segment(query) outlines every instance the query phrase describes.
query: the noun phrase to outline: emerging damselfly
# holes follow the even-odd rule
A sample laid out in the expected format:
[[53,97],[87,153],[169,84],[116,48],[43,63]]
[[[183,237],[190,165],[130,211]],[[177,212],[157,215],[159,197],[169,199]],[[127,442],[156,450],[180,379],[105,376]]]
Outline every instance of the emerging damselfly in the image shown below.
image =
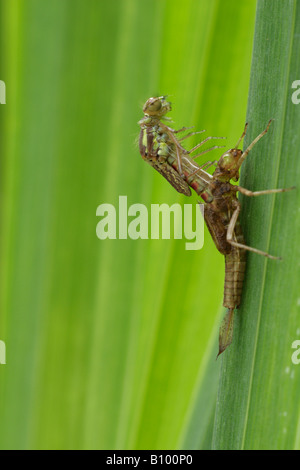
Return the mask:
[[[140,152],[143,158],[168,180],[176,190],[188,196],[191,195],[190,186],[202,198],[205,203],[204,217],[209,231],[219,252],[225,256],[225,279],[223,305],[228,310],[221,324],[219,336],[219,355],[231,344],[233,335],[234,309],[240,306],[246,262],[246,251],[250,251],[264,256],[271,259],[280,259],[265,252],[246,245],[241,228],[239,217],[241,206],[237,196],[237,191],[250,197],[289,191],[295,188],[265,190],[253,192],[238,185],[230,184],[231,180],[237,182],[239,178],[239,169],[252,148],[267,132],[272,120],[270,120],[265,130],[256,137],[243,153],[238,147],[246,133],[247,124],[235,147],[224,153],[218,161],[208,162],[201,166],[197,165],[192,159],[218,146],[208,149],[192,158],[190,154],[211,138],[207,138],[189,151],[183,148],[180,143],[183,139],[201,132],[193,132],[178,140],[174,135],[188,128],[183,128],[176,131],[160,121],[171,108],[170,103],[166,101],[165,96],[148,99],[143,108],[144,118],[139,122],[141,129],[139,142]],[[212,176],[203,169],[215,164],[216,168]]]
[[145,160],[167,179],[172,186],[179,192],[189,196],[192,194],[189,186],[193,187],[192,181],[197,187],[196,192],[200,193],[204,189],[211,179],[211,175],[206,172],[202,169],[210,165],[210,161],[201,167],[192,160],[197,157],[220,146],[215,146],[191,157],[191,154],[207,141],[216,137],[208,137],[194,147],[189,151],[182,147],[181,141],[193,135],[205,132],[204,130],[196,132],[192,132],[179,139],[174,135],[191,128],[183,128],[175,130],[163,123],[161,119],[170,120],[164,115],[171,110],[171,105],[163,96],[148,99],[143,108],[144,114],[144,118],[138,122],[141,128],[139,140],[139,148],[143,159]]

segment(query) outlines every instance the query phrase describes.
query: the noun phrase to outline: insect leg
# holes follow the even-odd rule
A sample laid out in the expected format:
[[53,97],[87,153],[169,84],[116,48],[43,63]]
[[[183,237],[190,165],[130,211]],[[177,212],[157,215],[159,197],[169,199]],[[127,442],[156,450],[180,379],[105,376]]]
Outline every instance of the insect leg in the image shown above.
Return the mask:
[[239,160],[239,166],[241,166],[241,165],[247,156],[250,151],[259,140],[268,132],[270,125],[273,120],[272,118],[268,123],[268,124],[265,130],[258,135],[251,143],[245,151],[244,151]]
[[189,178],[195,175],[200,170],[206,169],[213,165],[215,165],[219,162],[217,161],[212,161],[214,162],[209,161],[207,162],[202,165],[197,167],[193,172],[189,174]]
[[187,138],[191,137],[191,136],[205,132],[205,130],[200,130],[202,131],[198,131],[192,132],[180,138],[179,141],[180,142]]
[[236,189],[243,194],[250,197],[258,196],[268,194],[272,194],[277,193],[291,191],[289,190],[295,189],[295,186],[293,187],[281,189],[274,189],[258,191],[253,192],[245,188],[238,186],[236,186]]
[[208,140],[213,139],[224,139],[227,137],[215,137],[209,136],[211,137],[208,137],[201,142],[191,149],[188,153],[192,153],[193,152],[198,148],[208,141]]
[[177,133],[179,133],[193,128],[195,126],[190,126],[192,127],[183,127],[177,130],[172,131],[176,134]]
[[248,126],[248,122],[247,124],[246,122],[244,130],[235,147],[233,148],[237,149],[241,141],[244,137],[246,135],[246,131]]
[[213,165],[216,166],[217,166],[218,162],[217,160],[213,161],[208,161],[203,165],[199,167],[205,169],[206,169]]
[[[201,156],[206,153],[217,148],[223,148],[226,146],[216,146],[218,145],[214,146],[205,150],[202,152],[200,152],[200,153],[193,156],[190,158],[194,159],[199,158],[197,157]],[[218,163],[217,160],[216,163]]]
[[240,207],[241,207],[239,203],[237,203],[237,205],[233,213],[229,224],[227,230],[226,238],[227,242],[236,247],[242,249],[253,252],[260,255],[267,257],[267,258],[276,260],[281,259],[280,257],[276,257],[255,248],[239,243],[234,240],[234,230],[240,211]]
[[174,135],[173,131],[169,128],[170,127],[165,126],[165,129],[169,137],[175,145],[176,149],[176,154],[178,166],[178,171],[180,176],[183,177],[184,175],[182,169],[182,152],[186,154],[186,150],[181,146],[179,142]]

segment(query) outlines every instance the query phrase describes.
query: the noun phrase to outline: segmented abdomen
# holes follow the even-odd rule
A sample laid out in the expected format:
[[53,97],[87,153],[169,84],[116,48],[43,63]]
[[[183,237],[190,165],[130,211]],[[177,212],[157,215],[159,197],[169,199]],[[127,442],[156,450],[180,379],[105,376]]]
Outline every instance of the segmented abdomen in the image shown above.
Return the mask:
[[[245,250],[232,246],[231,252],[225,255],[225,278],[224,291],[223,306],[230,309],[234,308],[239,307],[241,300],[242,290],[245,270],[246,264],[246,254]],[[241,229],[239,220],[238,220],[235,227],[235,241],[239,243],[244,244],[244,238]]]

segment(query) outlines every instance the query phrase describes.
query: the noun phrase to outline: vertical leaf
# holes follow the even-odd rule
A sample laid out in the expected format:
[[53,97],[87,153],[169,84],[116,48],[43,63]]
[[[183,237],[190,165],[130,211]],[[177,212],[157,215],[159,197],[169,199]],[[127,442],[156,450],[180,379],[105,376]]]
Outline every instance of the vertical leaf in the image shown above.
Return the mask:
[[252,253],[248,253],[248,263],[241,307],[236,316],[237,321],[233,344],[223,358],[214,431],[214,449],[299,449],[299,403],[298,396],[300,377],[297,367],[291,360],[293,341],[299,337],[299,242],[300,214],[299,209],[300,195],[298,185],[300,170],[299,150],[300,146],[299,123],[300,107],[292,103],[292,84],[300,75],[299,55],[300,51],[300,3],[293,0],[285,2],[259,0],[257,9],[250,89],[247,117],[249,128],[245,146],[249,144],[257,134],[263,130],[270,118],[274,118],[269,131],[250,153],[243,167],[241,185],[252,190],[297,186],[297,190],[289,193],[262,196],[258,198],[242,198],[243,223],[247,244],[284,258],[281,262],[267,259]]

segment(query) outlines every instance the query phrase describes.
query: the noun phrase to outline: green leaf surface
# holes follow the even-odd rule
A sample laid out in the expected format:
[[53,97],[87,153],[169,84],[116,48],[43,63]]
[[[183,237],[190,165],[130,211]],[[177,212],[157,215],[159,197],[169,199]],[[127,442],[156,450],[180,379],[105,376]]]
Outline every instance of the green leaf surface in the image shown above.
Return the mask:
[[[96,210],[101,203],[113,204],[119,217],[119,196],[127,196],[128,207],[136,203],[145,204],[150,214],[151,204],[162,203],[196,204],[197,198],[183,198],[141,159],[136,143],[143,104],[150,96],[168,93],[173,104],[174,127],[193,126],[197,129],[207,129],[206,135],[226,136],[228,148],[237,140],[245,121],[256,1],[186,0],[120,0],[112,2],[96,0],[53,0],[47,3],[36,0],[0,0],[1,42],[0,77],[7,85],[7,104],[0,108],[1,191],[0,292],[0,338],[6,345],[6,365],[0,365],[0,447],[4,449],[76,449],[89,448],[112,449],[185,449],[210,447],[220,361],[215,362],[225,264],[206,231],[204,247],[199,251],[185,251],[185,240],[137,240],[125,239],[99,240],[96,235]],[[221,151],[209,153],[209,158],[217,159]]]
[[299,190],[300,164],[299,152],[300,146],[299,122],[300,107],[292,103],[292,83],[300,77],[300,2],[291,0],[286,2],[259,0],[257,10],[247,118],[249,126],[245,147],[264,129],[269,119],[274,118],[269,131],[250,153],[243,166],[241,185],[252,190],[297,186],[296,190],[288,193],[261,196],[256,198],[242,197],[242,218],[247,244],[281,257],[282,261],[269,260],[253,253],[249,253],[241,308],[236,316],[236,322],[233,345],[223,356],[214,431],[213,446],[217,449],[300,449],[299,430],[299,410],[300,368],[292,362],[293,343],[300,336],[299,307],[300,254],[299,241],[300,217],[300,194]]

